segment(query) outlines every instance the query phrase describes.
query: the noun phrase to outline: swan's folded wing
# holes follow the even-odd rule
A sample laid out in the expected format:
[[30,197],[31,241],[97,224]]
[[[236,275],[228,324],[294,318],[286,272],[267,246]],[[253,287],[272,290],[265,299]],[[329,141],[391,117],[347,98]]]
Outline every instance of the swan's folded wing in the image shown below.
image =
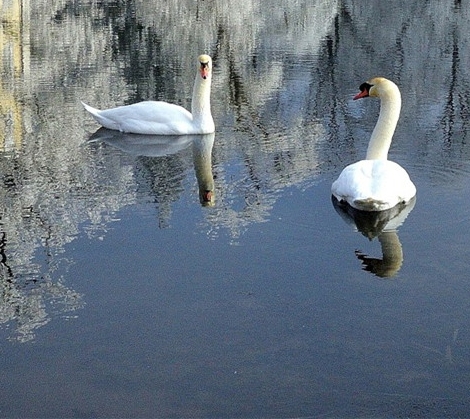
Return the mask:
[[99,114],[104,118],[118,124],[120,131],[147,134],[169,135],[176,134],[189,134],[193,126],[191,113],[180,106],[164,102],[147,101],[103,111]]
[[97,110],[89,106],[84,104],[85,107],[100,124],[107,128],[132,133],[163,135],[184,134],[191,134],[193,129],[192,116],[190,112],[180,106],[165,102],[149,101],[128,105],[105,110]]

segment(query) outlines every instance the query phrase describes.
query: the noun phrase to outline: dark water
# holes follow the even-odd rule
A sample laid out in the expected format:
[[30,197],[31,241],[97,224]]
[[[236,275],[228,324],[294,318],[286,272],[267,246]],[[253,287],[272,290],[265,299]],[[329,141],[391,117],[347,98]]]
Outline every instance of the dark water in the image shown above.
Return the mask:
[[[469,3],[397,1],[395,6],[380,2],[316,1],[232,3],[220,2],[44,2],[43,6],[13,0],[3,4],[0,109],[0,254],[1,258],[0,321],[0,417],[318,418],[329,417],[467,417],[470,410],[470,283],[468,275],[470,170],[467,125],[469,109],[468,56]],[[419,192],[413,208],[405,209],[399,229],[382,233],[363,219],[364,233],[358,232],[330,200],[330,185],[344,166],[363,157],[379,110],[376,100],[351,101],[360,84],[375,74],[395,79],[403,94],[403,110],[389,156],[407,169]],[[189,107],[195,57],[203,51],[213,56],[215,68],[212,96],[216,135],[167,141],[102,133],[81,107],[80,100],[102,108],[148,99],[163,99]],[[201,205],[199,189],[208,185],[214,188],[214,205]]]

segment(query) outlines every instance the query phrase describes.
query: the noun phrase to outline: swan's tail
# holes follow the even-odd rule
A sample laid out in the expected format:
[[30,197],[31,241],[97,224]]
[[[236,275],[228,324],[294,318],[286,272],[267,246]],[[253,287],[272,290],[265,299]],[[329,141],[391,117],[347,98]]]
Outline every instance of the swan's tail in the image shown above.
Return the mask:
[[99,110],[94,108],[89,105],[88,105],[82,101],[81,102],[81,103],[85,109],[86,110],[92,115],[95,116],[99,116]]
[[96,121],[104,127],[109,129],[116,130],[120,130],[120,128],[118,124],[114,121],[110,119],[103,116],[101,111],[83,102],[81,102],[84,107],[86,111],[90,113]]

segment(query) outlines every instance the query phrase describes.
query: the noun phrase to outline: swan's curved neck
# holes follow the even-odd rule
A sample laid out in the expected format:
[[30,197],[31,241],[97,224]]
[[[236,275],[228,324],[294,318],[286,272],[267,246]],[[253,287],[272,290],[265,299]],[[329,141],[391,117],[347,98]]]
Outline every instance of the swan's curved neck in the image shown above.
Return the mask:
[[203,122],[205,118],[210,118],[211,121],[212,119],[210,107],[211,75],[206,79],[203,79],[198,72],[195,80],[192,99],[191,110],[192,115],[195,122]]
[[377,159],[386,160],[396,126],[399,118],[401,107],[401,96],[398,89],[395,85],[394,88],[388,89],[380,94],[381,104],[379,117],[370,139],[366,157],[367,160]]

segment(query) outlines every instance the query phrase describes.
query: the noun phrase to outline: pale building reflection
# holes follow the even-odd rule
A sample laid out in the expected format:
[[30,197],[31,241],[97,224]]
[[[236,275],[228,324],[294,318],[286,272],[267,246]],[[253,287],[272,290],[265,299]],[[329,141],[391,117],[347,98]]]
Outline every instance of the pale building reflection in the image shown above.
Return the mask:
[[345,222],[361,233],[370,240],[377,238],[381,246],[382,258],[376,258],[368,255],[359,250],[355,251],[356,256],[362,263],[363,269],[381,278],[390,278],[395,276],[402,266],[403,260],[403,249],[397,231],[414,207],[416,202],[416,197],[411,200],[407,205],[398,205],[388,211],[373,212],[359,211],[346,204],[339,203],[337,199],[332,197],[333,205],[335,209]]
[[[214,177],[212,173],[212,151],[215,137],[214,133],[202,135],[185,135],[177,136],[130,134],[101,128],[89,137],[88,143],[94,143],[99,142],[104,143],[120,150],[132,156],[143,156],[155,158],[168,156],[176,154],[184,150],[192,144],[192,150],[194,169],[198,185],[199,195],[199,199],[202,206],[213,206],[215,203],[215,190]],[[173,177],[173,173],[168,173],[168,177]],[[171,189],[171,182],[168,184]]]
[[22,46],[28,44],[25,32],[29,26],[29,0],[13,0],[5,2],[0,2],[0,12],[2,16],[2,23],[0,26],[0,69],[2,77],[2,83],[0,83],[0,150],[8,150],[22,147],[22,130],[24,124],[22,106],[17,94],[17,85],[21,80],[24,74],[28,72],[29,68],[29,50]]

